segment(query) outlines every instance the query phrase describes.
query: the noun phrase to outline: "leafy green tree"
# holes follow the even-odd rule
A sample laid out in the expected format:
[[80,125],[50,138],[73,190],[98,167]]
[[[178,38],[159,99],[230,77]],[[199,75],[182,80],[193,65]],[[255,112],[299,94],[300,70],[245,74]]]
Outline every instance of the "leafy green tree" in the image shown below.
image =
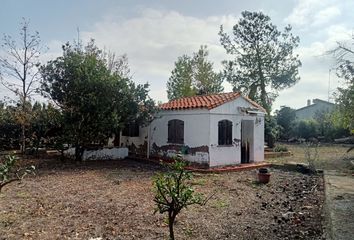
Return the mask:
[[240,91],[246,93],[251,99],[256,101],[266,109],[269,115],[271,111],[272,103],[280,90],[291,87],[299,80],[298,69],[301,65],[301,63],[294,51],[299,42],[299,37],[293,36],[290,25],[286,26],[283,31],[279,31],[276,26],[271,23],[270,17],[260,12],[254,12],[244,11],[241,18],[233,27],[233,35],[231,38],[224,30],[222,25],[219,33],[221,43],[228,54],[234,56],[234,60],[227,60],[223,62],[224,68],[224,76],[228,82],[232,84],[234,91]]
[[[344,80],[344,81],[341,87],[339,87],[337,92],[335,95],[337,106],[337,111],[335,117],[336,123],[349,130],[354,134],[354,51],[352,48],[352,44],[339,42],[337,48],[332,51],[338,63],[337,68],[337,75]],[[354,37],[352,37],[352,42],[354,41]]]
[[281,106],[281,109],[276,111],[276,119],[277,123],[280,127],[280,138],[283,139],[289,139],[293,130],[295,123],[296,115],[295,110],[289,107],[285,106]]
[[17,98],[17,102],[21,107],[18,112],[17,120],[21,127],[21,149],[23,153],[26,148],[26,138],[25,133],[30,121],[30,104],[31,97],[37,90],[39,79],[39,57],[44,49],[41,43],[40,37],[38,32],[31,33],[29,29],[29,22],[24,19],[20,31],[20,40],[16,41],[11,35],[4,35],[2,47],[4,51],[2,55],[0,55],[0,80],[3,86],[10,91],[15,94]]
[[269,148],[273,148],[275,146],[275,142],[279,137],[280,129],[279,125],[278,125],[275,117],[270,115],[266,115],[265,118],[265,131],[264,129],[265,141],[266,141]]
[[73,47],[68,43],[63,46],[63,55],[49,62],[41,68],[41,73],[43,77],[42,88],[45,95],[55,102],[59,107],[63,117],[63,132],[66,136],[67,142],[75,147],[75,160],[81,161],[85,149],[93,144],[103,145],[112,134],[117,132],[124,127],[124,125],[134,120],[142,123],[153,116],[154,104],[153,100],[148,96],[148,84],[141,85],[137,85],[129,78],[121,74],[120,69],[112,66],[118,66],[118,64],[112,63],[111,59],[103,52],[97,48],[93,40],[83,47],[79,44]]
[[223,81],[221,74],[217,73],[213,70],[213,63],[207,60],[209,53],[206,46],[202,46],[197,52],[193,53],[192,57],[186,55],[180,56],[175,63],[175,67],[167,83],[167,92],[169,100],[185,97],[197,95],[205,95],[215,93],[219,93],[223,91],[222,83]]
[[196,95],[196,90],[192,84],[193,80],[192,66],[190,57],[186,55],[182,55],[184,56],[179,57],[177,61],[175,63],[175,67],[172,72],[171,76],[168,81],[167,84],[167,91],[168,99],[170,100],[177,99],[183,97],[193,96]]
[[204,95],[222,92],[224,89],[222,85],[223,82],[222,75],[219,73],[214,72],[213,67],[213,63],[207,60],[209,53],[206,45],[201,46],[198,52],[194,53],[192,61],[193,73],[193,79],[196,90],[198,95]]
[[171,240],[174,240],[174,231],[173,227],[175,220],[176,216],[180,213],[182,209],[186,208],[190,205],[197,204],[203,204],[202,196],[200,194],[196,194],[192,188],[187,181],[191,180],[192,174],[184,169],[186,165],[183,161],[179,160],[167,166],[169,167],[168,172],[155,175],[154,180],[153,179],[155,196],[154,200],[157,206],[156,210],[162,214],[164,213],[168,213],[168,221],[170,237]]
[[[331,51],[334,55],[337,61],[337,75],[344,80],[344,84],[338,88],[336,95],[337,110],[333,116],[335,124],[349,130],[351,134],[354,134],[354,59],[354,51],[352,48],[352,43],[354,41],[354,37],[352,34],[352,41],[351,43],[339,42],[337,48]],[[352,151],[354,147],[350,147],[347,152]]]

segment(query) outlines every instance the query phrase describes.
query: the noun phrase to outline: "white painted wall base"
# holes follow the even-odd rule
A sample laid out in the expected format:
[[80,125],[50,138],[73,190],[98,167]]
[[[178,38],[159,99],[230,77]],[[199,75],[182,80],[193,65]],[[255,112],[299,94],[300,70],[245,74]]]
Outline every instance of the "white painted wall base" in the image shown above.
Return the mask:
[[[98,150],[85,150],[84,154],[83,155],[83,160],[105,160],[118,159],[122,159],[128,156],[128,148],[124,147],[125,148],[105,148]],[[64,155],[71,157],[74,157],[75,153],[75,148],[70,148],[64,152]]]

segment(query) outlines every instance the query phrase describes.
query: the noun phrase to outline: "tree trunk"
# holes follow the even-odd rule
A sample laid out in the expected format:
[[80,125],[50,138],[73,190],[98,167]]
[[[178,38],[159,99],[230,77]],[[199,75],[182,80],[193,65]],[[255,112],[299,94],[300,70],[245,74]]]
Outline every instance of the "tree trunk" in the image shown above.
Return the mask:
[[23,154],[25,154],[26,147],[26,143],[25,130],[25,126],[23,123],[21,126],[21,143],[22,141],[21,152]]
[[170,212],[168,214],[169,233],[170,233],[170,240],[174,240],[175,239],[174,236],[174,231],[173,227],[176,215],[174,213]]

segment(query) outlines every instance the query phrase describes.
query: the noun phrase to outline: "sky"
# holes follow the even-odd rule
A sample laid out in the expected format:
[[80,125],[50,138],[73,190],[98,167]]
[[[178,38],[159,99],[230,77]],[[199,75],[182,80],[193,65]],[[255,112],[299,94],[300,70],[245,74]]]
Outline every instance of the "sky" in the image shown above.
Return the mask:
[[[213,62],[215,70],[222,71],[221,61],[230,58],[226,53],[219,40],[218,32],[222,24],[227,32],[231,32],[232,26],[237,23],[242,11],[261,11],[270,16],[273,23],[281,30],[289,23],[293,28],[293,33],[300,37],[300,43],[296,51],[302,63],[299,73],[301,79],[295,86],[281,91],[272,108],[278,109],[282,106],[288,106],[296,109],[305,106],[308,99],[320,99],[333,101],[332,95],[336,88],[342,84],[341,80],[337,78],[334,70],[329,70],[335,66],[335,61],[328,51],[334,48],[338,42],[346,42],[350,40],[354,29],[354,1],[314,0],[270,0],[266,1],[242,0],[220,0],[216,1],[208,0],[132,0],[128,1],[100,0],[63,0],[59,1],[37,0],[2,0],[0,6],[0,35],[7,34],[19,39],[19,29],[22,18],[29,19],[31,31],[39,31],[42,43],[49,48],[41,57],[43,63],[49,60],[61,55],[61,47],[65,42],[74,40],[78,38],[78,28],[80,40],[86,42],[93,37],[99,47],[110,50],[118,55],[127,54],[134,81],[138,83],[148,82],[150,86],[150,95],[155,101],[167,102],[166,83],[178,57],[184,54],[190,55],[199,49],[200,45],[207,45],[209,50],[209,60]],[[4,87],[0,87],[0,100],[10,94]],[[224,83],[225,91],[231,91],[230,84]]]

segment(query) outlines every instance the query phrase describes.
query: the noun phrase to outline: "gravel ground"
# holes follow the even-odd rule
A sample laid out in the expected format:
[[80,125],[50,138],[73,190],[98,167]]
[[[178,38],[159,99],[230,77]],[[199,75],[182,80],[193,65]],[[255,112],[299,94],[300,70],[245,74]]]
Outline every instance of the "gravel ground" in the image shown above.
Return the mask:
[[[79,165],[62,164],[53,160],[47,161],[33,161],[38,167],[38,174],[34,177],[27,178],[20,184],[7,185],[0,196],[0,239],[88,239],[92,238],[113,239],[168,239],[168,229],[165,216],[155,213],[151,177],[162,169],[158,166],[129,160],[119,161],[90,162]],[[312,176],[272,169],[271,183],[264,185],[258,184],[255,180],[255,170],[249,171],[218,174],[195,174],[192,184],[195,189],[207,196],[214,195],[205,206],[192,206],[178,215],[175,227],[176,239],[323,239],[323,209],[324,196],[322,176]]]

